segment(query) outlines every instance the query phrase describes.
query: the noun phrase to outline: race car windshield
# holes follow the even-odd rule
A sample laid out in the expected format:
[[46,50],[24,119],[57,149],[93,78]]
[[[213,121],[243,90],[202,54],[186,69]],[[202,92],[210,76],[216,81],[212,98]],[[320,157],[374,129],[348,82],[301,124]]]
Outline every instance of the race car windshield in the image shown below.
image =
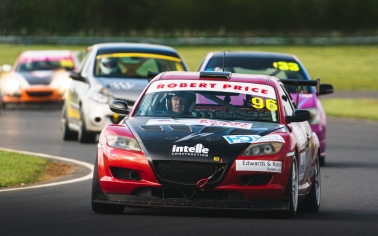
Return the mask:
[[[229,71],[234,73],[253,74],[260,74],[274,76],[280,79],[292,79],[305,80],[305,76],[303,71],[299,64],[294,60],[271,58],[267,58],[252,56],[249,57],[245,56],[226,56],[225,62],[223,62],[223,58],[217,57],[212,58],[206,66],[205,71],[223,71],[223,63],[225,63],[224,71]],[[289,93],[295,93],[297,89],[293,86],[285,86]],[[304,86],[300,89],[305,93],[309,93],[312,91],[310,87]]]
[[[205,82],[203,81],[196,83],[189,81],[182,80],[178,82],[172,81],[155,81],[149,88],[136,109],[134,116],[161,117],[174,117],[197,118],[217,119],[229,121],[235,121],[239,120],[246,121],[254,121],[279,122],[278,118],[279,110],[274,90],[272,87],[265,85],[245,83],[229,82]],[[188,89],[189,85],[195,85],[192,89]],[[205,90],[204,86],[210,88]],[[201,89],[198,84],[201,84]]]
[[64,69],[68,71],[74,69],[74,64],[72,60],[68,59],[63,59],[61,60],[32,60],[24,61],[19,63],[16,69],[17,72],[40,71],[48,71],[55,70]]
[[146,79],[147,77],[148,70],[151,70],[151,72],[178,71],[184,71],[185,66],[184,65],[180,58],[169,56],[156,54],[142,53],[113,53],[111,54],[107,54],[97,55],[94,70],[94,75],[98,77],[137,78],[141,78]]

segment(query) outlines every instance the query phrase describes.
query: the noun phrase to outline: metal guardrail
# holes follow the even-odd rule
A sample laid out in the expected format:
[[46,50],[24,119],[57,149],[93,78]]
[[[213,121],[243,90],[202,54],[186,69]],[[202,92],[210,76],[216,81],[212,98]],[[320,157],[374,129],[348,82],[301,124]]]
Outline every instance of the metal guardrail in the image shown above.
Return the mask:
[[0,36],[0,43],[17,44],[51,44],[72,45],[70,44],[79,45],[91,45],[96,43],[113,42],[128,42],[147,43],[169,45],[357,45],[378,44],[378,36],[364,37],[325,37],[303,38],[299,37],[295,38],[265,37],[228,38],[160,38],[138,37],[56,37],[26,36]]

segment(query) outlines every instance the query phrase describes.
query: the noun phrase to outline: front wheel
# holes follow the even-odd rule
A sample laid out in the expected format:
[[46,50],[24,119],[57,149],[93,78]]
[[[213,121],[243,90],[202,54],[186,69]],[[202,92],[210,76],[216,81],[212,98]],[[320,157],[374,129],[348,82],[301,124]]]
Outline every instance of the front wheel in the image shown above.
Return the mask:
[[325,166],[325,156],[319,156],[320,167],[321,165],[322,167]]
[[78,139],[80,143],[94,143],[96,138],[96,133],[88,131],[87,131],[85,123],[84,114],[82,110],[80,113],[79,131],[78,134]]
[[62,111],[62,116],[61,120],[62,124],[63,140],[68,141],[72,140],[76,140],[78,136],[79,135],[75,132],[70,130],[68,124],[69,120],[68,119],[66,106],[64,104]]
[[298,202],[298,168],[297,157],[296,155],[293,157],[291,170],[287,185],[286,190],[285,196],[290,198],[289,205],[289,209],[286,213],[285,211],[285,216],[288,218],[295,218],[296,214],[297,214]]
[[317,159],[315,164],[315,168],[314,179],[309,194],[306,198],[303,203],[303,207],[304,211],[313,213],[317,213],[318,212],[320,208],[321,194],[321,184],[320,167],[320,163],[319,159]]

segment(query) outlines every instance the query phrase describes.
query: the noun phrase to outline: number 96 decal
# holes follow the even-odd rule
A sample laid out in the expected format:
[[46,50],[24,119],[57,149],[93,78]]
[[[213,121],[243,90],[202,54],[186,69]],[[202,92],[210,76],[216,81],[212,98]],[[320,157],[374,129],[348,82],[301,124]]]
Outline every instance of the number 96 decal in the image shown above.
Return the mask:
[[270,99],[266,99],[265,103],[264,100],[262,98],[258,97],[255,97],[251,99],[252,104],[252,108],[253,107],[257,109],[263,109],[265,106],[268,110],[275,111],[278,109],[276,100]]

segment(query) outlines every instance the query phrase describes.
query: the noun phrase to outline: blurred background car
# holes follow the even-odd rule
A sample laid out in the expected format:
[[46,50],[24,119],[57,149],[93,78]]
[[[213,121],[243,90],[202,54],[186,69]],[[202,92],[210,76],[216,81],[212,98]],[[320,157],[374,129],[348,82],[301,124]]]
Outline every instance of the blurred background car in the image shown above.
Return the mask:
[[67,90],[67,95],[63,104],[61,121],[63,134],[63,140],[77,140],[82,143],[88,143],[95,142],[97,136],[107,124],[118,123],[123,117],[118,114],[111,111],[108,105],[110,101],[115,99],[127,101],[131,108],[148,83],[148,70],[157,73],[167,71],[188,71],[188,67],[185,61],[174,48],[168,46],[137,43],[103,43],[90,46],[78,72],[79,73],[72,72],[71,77],[73,80],[71,87]]
[[[269,52],[237,51],[232,52],[209,52],[198,67],[197,71],[229,71],[234,73],[255,74],[271,75],[281,79],[311,80],[310,76],[301,62],[295,55],[289,54]],[[306,109],[310,111],[311,115],[309,122],[313,131],[317,134],[320,142],[320,165],[325,166],[326,146],[326,115],[318,96],[321,95],[333,93],[333,86],[329,84],[321,84],[319,94],[313,87],[307,86],[300,87],[299,98],[297,102],[297,90],[295,86],[291,85],[284,86],[291,95],[295,103],[299,109]]]
[[49,102],[63,102],[66,89],[70,86],[71,78],[69,78],[68,71],[78,69],[80,61],[76,53],[69,50],[35,50],[33,51],[26,51],[21,54],[16,61],[13,66],[7,65],[2,65],[2,76],[0,83],[2,106],[4,108],[11,104]]

